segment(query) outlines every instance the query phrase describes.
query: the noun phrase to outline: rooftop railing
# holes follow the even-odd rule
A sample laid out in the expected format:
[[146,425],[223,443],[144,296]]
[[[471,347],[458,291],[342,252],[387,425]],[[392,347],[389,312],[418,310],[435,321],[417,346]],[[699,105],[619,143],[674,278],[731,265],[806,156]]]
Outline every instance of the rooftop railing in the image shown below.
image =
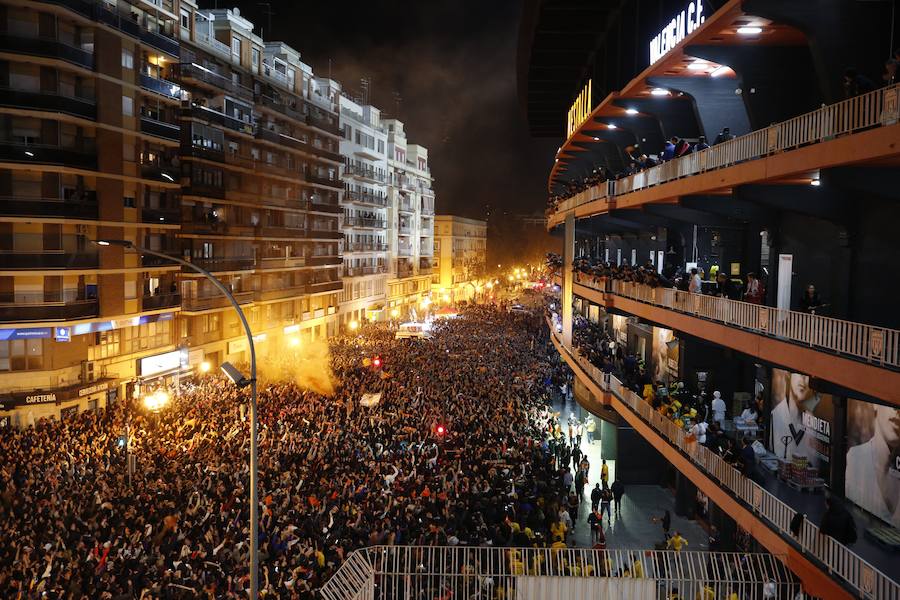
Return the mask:
[[803,520],[799,536],[791,534],[791,521],[797,512],[762,486],[751,480],[713,451],[690,440],[686,431],[654,409],[652,405],[628,388],[615,376],[605,374],[575,350],[566,346],[552,325],[548,323],[558,346],[578,365],[597,386],[612,393],[633,412],[690,460],[701,468],[709,478],[728,490],[752,512],[765,521],[784,538],[790,540],[834,579],[841,581],[862,598],[884,600],[900,600],[900,585],[850,549],[833,538],[820,532],[819,527],[807,519]]
[[900,115],[900,85],[894,85],[860,95],[810,112],[693,153],[666,162],[618,180],[602,182],[563,201],[558,206],[555,212],[564,212],[591,201],[621,195],[648,188],[678,179],[750,161],[876,127],[896,124]]
[[733,593],[742,599],[791,598],[800,590],[800,584],[778,557],[768,554],[682,551],[562,549],[449,546],[376,546],[353,551],[320,591],[325,600],[383,600],[421,598],[490,598],[567,600],[574,598],[684,598],[727,598]]
[[601,279],[596,281],[580,275],[578,282],[589,287],[638,301],[747,330],[759,334],[826,351],[886,367],[900,369],[900,330],[886,328],[823,316],[667,288],[653,288],[646,285],[616,280]]

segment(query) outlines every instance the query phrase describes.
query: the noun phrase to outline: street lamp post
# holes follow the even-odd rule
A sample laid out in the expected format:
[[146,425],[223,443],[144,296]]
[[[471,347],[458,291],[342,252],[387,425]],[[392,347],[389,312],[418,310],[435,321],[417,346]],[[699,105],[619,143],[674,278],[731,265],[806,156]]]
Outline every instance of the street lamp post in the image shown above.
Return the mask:
[[253,336],[248,322],[239,304],[229,289],[210,272],[192,263],[180,258],[145,248],[127,240],[98,240],[94,243],[100,246],[115,246],[132,249],[139,253],[159,257],[189,268],[201,274],[225,295],[235,310],[243,326],[248,341],[250,356],[250,379],[245,378],[230,364],[224,363],[222,367],[227,376],[240,388],[250,385],[251,389],[250,416],[250,535],[250,599],[254,600],[258,598],[258,520],[257,461],[258,452],[257,381],[256,357]]

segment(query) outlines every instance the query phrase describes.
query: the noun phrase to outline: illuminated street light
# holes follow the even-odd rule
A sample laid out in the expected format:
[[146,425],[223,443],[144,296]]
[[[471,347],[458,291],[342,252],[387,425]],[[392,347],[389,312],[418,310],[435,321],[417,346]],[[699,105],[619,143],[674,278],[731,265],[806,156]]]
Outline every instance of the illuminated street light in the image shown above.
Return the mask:
[[208,373],[211,369],[211,363],[208,361],[204,361],[199,364],[199,369],[201,373]]
[[359,327],[359,323],[355,320],[353,320],[348,323],[348,327],[350,331],[356,331]]
[[295,336],[293,336],[288,339],[288,342],[289,346],[293,347],[297,347],[300,345],[300,341],[299,337]]
[[393,310],[392,308],[391,314],[392,318],[398,318],[400,314],[400,313],[399,309],[395,308]]
[[239,388],[251,386],[250,403],[250,485],[249,511],[250,529],[249,533],[250,551],[250,597],[254,600],[258,599],[258,583],[259,541],[258,526],[259,522],[258,483],[258,425],[257,402],[257,372],[255,346],[252,331],[243,311],[229,288],[207,270],[181,258],[142,247],[128,240],[110,239],[100,239],[93,243],[105,247],[115,246],[134,250],[140,254],[158,257],[200,273],[226,297],[236,312],[243,327],[247,339],[250,357],[250,379],[243,377],[237,369],[228,363],[223,363],[220,367]]
[[442,296],[442,300],[445,304],[446,303],[450,302],[450,296],[447,294],[443,294]]

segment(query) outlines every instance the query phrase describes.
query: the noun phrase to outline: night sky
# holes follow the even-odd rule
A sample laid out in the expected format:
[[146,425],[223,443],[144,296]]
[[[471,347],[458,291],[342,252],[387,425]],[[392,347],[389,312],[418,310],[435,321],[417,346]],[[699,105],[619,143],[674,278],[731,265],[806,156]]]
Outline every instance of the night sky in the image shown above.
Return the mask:
[[521,0],[379,0],[369,3],[295,0],[273,0],[269,3],[221,0],[201,3],[201,7],[240,7],[242,15],[254,22],[257,33],[268,28],[267,3],[271,8],[271,31],[262,31],[264,39],[283,41],[300,52],[302,60],[312,66],[317,76],[328,76],[330,60],[331,76],[352,92],[360,89],[360,77],[371,80],[369,102],[388,113],[397,113],[396,94],[400,96],[399,118],[406,124],[409,141],[428,147],[439,212],[485,219],[488,204],[497,217],[504,212],[529,213],[543,210],[546,199],[546,181],[559,140],[531,140],[517,99],[516,58]]

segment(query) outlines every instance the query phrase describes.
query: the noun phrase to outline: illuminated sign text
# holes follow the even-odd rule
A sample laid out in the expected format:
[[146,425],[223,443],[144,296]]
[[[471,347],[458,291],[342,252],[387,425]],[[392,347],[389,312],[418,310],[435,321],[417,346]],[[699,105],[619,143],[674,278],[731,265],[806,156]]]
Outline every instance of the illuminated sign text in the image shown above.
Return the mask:
[[705,20],[702,0],[695,2],[690,2],[686,9],[677,14],[649,43],[649,65],[655,63],[673,49],[686,37],[699,27]]
[[568,112],[567,121],[567,138],[571,136],[578,128],[590,115],[592,108],[592,80],[589,80],[587,84],[575,100]]

